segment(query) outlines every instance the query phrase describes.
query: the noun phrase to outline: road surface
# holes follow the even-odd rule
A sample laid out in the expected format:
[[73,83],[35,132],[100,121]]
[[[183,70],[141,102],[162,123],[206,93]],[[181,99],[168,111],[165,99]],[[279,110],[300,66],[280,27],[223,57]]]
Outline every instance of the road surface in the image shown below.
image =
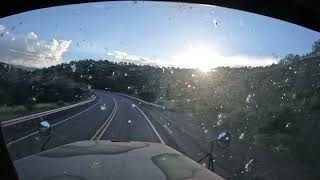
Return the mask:
[[[94,93],[99,97],[96,102],[92,105],[75,114],[66,115],[63,119],[53,121],[56,122],[52,124],[52,137],[47,146],[47,149],[74,142],[84,140],[102,140],[125,141],[137,141],[165,143],[161,136],[168,136],[164,134],[161,135],[151,121],[144,112],[138,102],[134,102],[127,97],[110,93],[103,91],[95,90]],[[41,144],[45,141],[46,137],[42,137],[35,131],[26,135],[19,137],[7,143],[12,159],[19,159],[32,154],[36,153],[40,151]]]
[[[183,113],[173,112],[164,110],[156,106],[148,105],[136,99],[121,95],[114,94],[106,91],[93,90],[97,97],[95,101],[80,108],[63,113],[59,115],[50,117],[49,121],[52,125],[51,139],[46,147],[48,149],[78,141],[87,140],[137,141],[163,143],[177,150],[196,161],[202,157],[207,151],[212,140],[216,136],[218,132],[206,131],[200,121],[195,119],[191,119]],[[214,167],[217,174],[227,179],[233,179],[238,168],[243,169],[249,160],[254,159],[263,163],[258,169],[257,175],[267,172],[273,176],[277,174],[277,179],[313,179],[312,176],[305,178],[305,173],[300,173],[301,168],[294,162],[281,158],[266,156],[264,151],[254,149],[249,151],[238,144],[233,144],[230,148],[223,150],[214,147],[215,160]],[[13,160],[20,159],[29,155],[40,152],[41,146],[47,138],[40,136],[35,127],[30,128],[24,124],[19,125],[21,126],[7,128],[3,127],[8,149]],[[284,172],[280,167],[287,167],[288,171]],[[277,166],[274,166],[274,162],[278,162]],[[39,119],[33,123],[39,123]],[[13,128],[18,128],[16,132]]]

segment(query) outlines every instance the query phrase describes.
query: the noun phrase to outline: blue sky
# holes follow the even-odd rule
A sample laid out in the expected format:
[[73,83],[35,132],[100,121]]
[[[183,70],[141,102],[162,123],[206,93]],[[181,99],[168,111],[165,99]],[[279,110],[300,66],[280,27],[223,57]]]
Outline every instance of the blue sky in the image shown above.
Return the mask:
[[139,63],[152,63],[162,65],[171,65],[183,67],[194,67],[198,68],[213,67],[223,65],[264,65],[269,64],[289,53],[302,54],[310,51],[312,43],[320,37],[319,33],[299,26],[275,19],[241,11],[217,7],[189,4],[140,2],[136,3],[130,2],[105,2],[65,6],[32,11],[5,18],[0,20],[0,32],[5,33],[0,39],[0,61],[16,64],[39,67],[48,66],[79,59],[87,58],[98,59],[107,59],[121,61],[129,61]]

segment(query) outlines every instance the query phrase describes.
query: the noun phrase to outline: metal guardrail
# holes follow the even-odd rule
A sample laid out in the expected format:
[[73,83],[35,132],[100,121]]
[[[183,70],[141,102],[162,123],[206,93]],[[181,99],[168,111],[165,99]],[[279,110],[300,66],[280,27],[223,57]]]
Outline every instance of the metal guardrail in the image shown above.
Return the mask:
[[86,104],[95,100],[97,98],[95,97],[88,100],[74,104],[67,106],[55,109],[54,109],[47,111],[34,114],[29,115],[22,117],[17,118],[1,122],[2,127],[4,127],[12,125],[23,122],[37,118],[51,114],[55,113],[69,109],[80,106],[81,105]]
[[149,105],[160,108],[165,108],[165,106],[160,105],[148,102],[138,98],[130,96],[125,94],[117,93],[109,91],[108,92],[122,96],[128,97],[129,98],[134,99],[143,103]]

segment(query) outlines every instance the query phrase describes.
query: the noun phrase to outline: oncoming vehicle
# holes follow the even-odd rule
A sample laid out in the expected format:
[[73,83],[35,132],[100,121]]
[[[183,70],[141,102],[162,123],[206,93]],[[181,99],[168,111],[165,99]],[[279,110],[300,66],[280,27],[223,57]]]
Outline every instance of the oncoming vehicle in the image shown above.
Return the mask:
[[26,2],[11,2],[0,8],[0,98],[1,146],[0,173],[1,179],[46,180],[150,179],[158,180],[193,179],[238,180],[319,179],[320,123],[320,25],[317,20],[320,15],[319,4],[311,1],[253,2],[245,0],[241,1],[100,1],[91,0],[59,1],[32,1]]

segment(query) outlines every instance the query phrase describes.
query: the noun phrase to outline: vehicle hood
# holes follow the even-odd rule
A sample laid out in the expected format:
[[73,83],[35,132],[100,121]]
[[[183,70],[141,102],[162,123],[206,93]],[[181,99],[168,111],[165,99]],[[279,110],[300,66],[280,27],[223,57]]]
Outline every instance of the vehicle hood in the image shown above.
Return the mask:
[[165,145],[157,143],[137,142],[114,142],[101,140],[99,141],[82,141],[62,146],[52,149],[15,161],[15,166],[20,179],[25,180],[90,180],[113,179],[128,179],[133,180],[150,179],[154,180],[189,179],[197,179],[224,180],[220,177],[199,164],[175,150]]

